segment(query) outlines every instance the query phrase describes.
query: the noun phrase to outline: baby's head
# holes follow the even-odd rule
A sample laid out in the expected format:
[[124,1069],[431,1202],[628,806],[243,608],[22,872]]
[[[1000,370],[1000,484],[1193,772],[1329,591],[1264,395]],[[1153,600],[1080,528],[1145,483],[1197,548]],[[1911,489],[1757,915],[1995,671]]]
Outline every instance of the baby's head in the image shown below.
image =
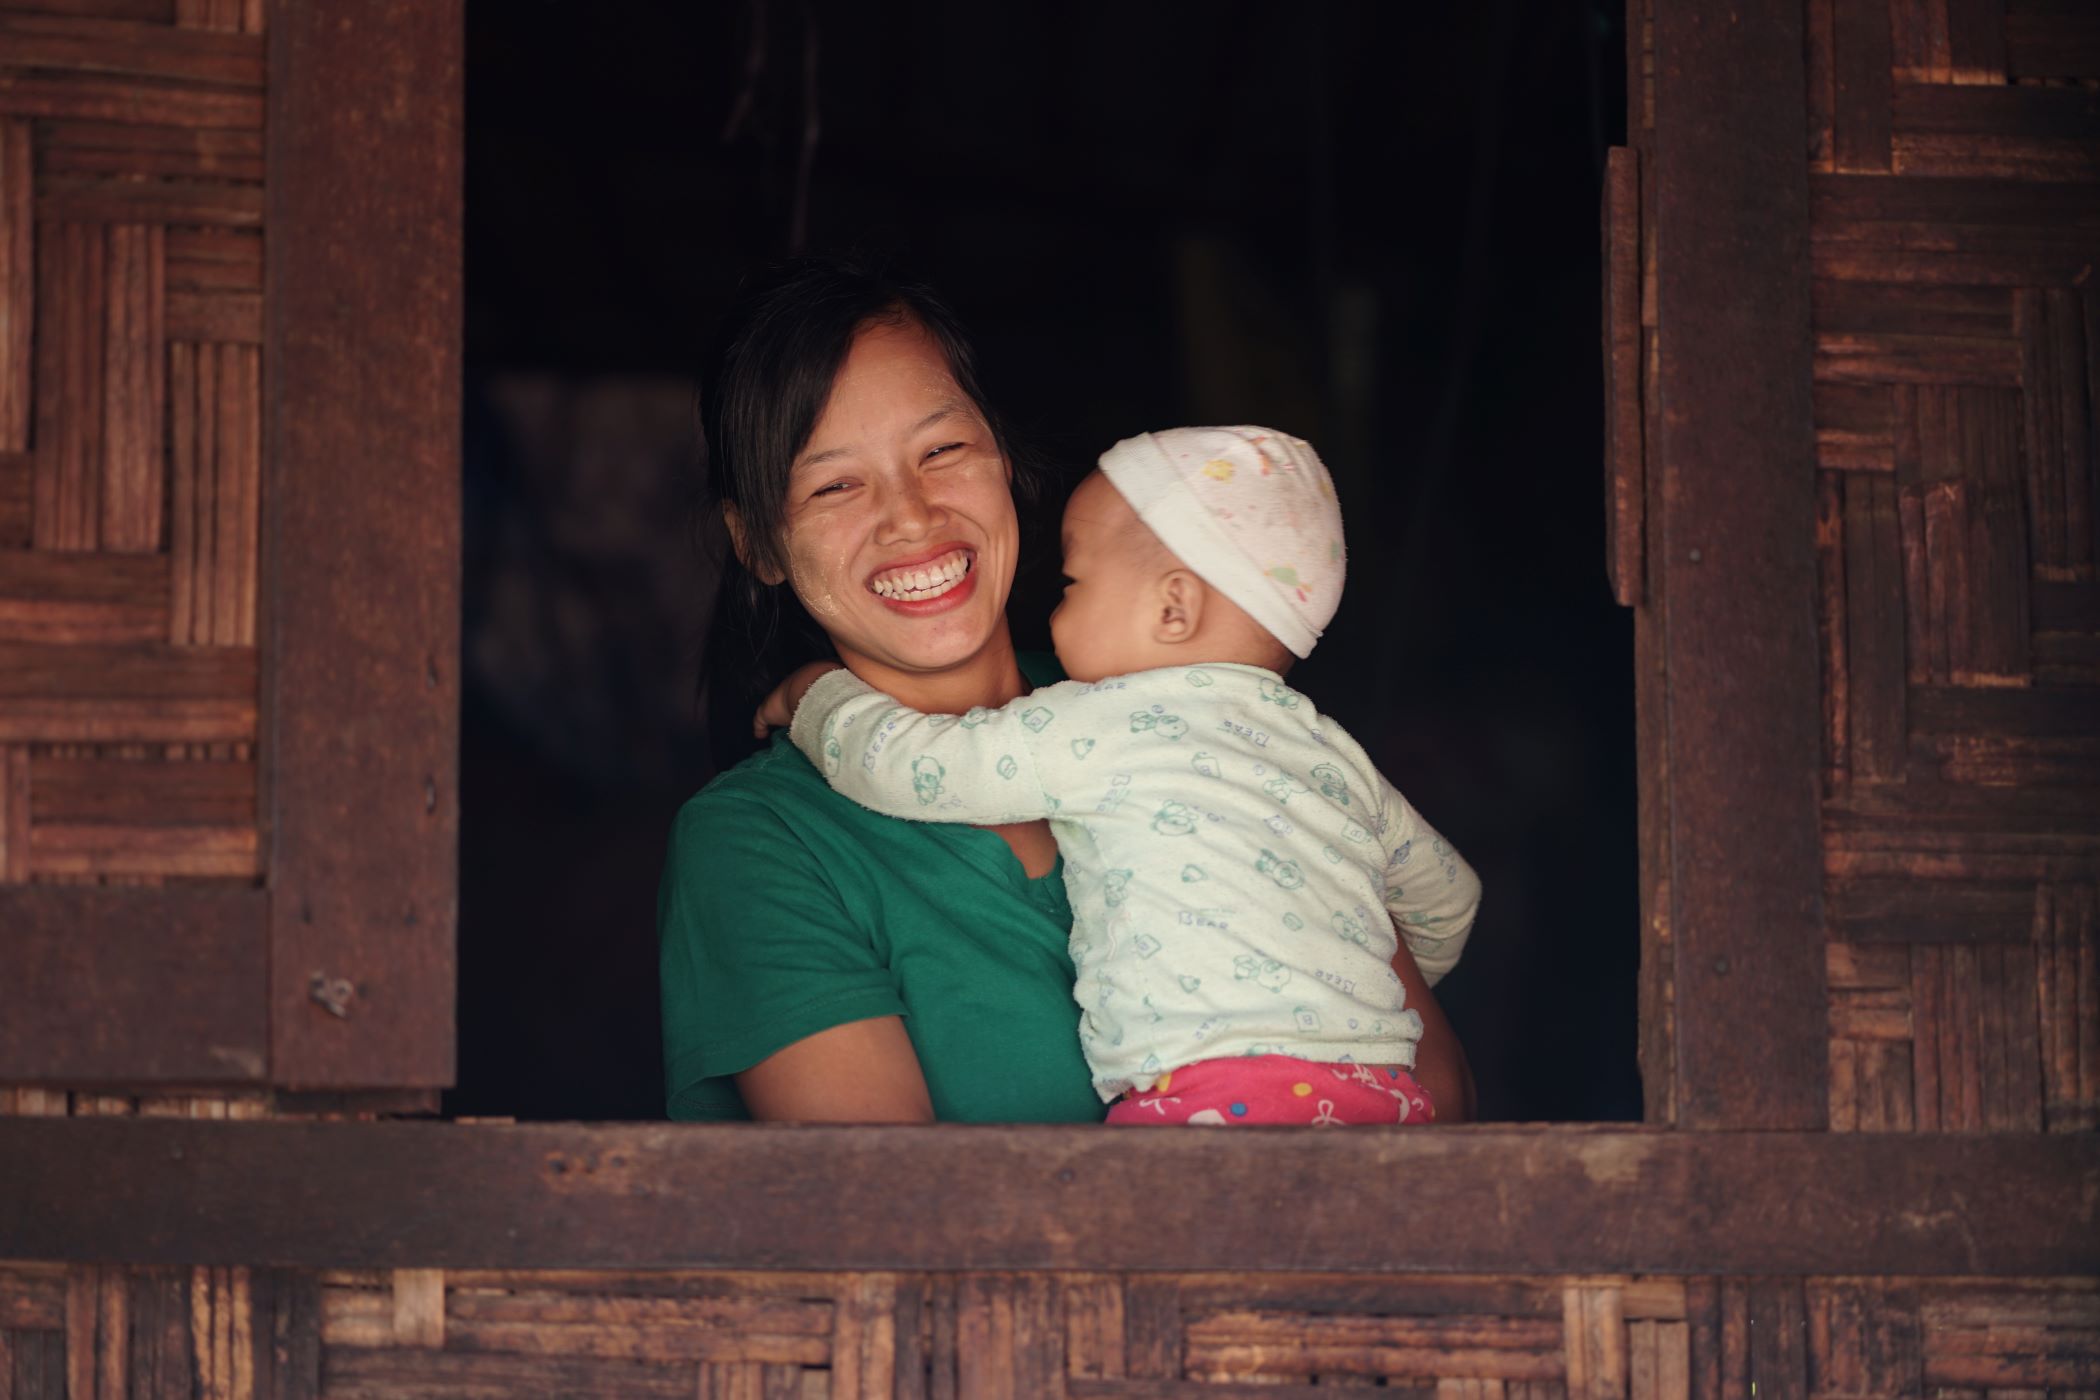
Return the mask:
[[1257,427],[1179,428],[1127,439],[1105,453],[1068,502],[1062,527],[1067,591],[1051,621],[1055,650],[1068,675],[1083,682],[1162,666],[1237,661],[1281,671],[1311,650],[1339,603],[1344,575],[1342,521],[1330,476],[1310,446],[1299,439]]

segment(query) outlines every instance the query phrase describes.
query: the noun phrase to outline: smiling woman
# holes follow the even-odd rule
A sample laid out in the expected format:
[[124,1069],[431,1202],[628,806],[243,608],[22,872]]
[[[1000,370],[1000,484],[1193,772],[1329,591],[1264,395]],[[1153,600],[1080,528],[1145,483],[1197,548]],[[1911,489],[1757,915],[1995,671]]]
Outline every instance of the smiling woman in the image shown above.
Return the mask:
[[[659,905],[667,1092],[673,1117],[881,1121],[1072,1121],[1100,1117],[1073,1026],[1067,904],[1053,840],[1041,821],[987,828],[922,826],[881,817],[835,795],[785,739],[721,776],[685,806],[674,829]],[[757,585],[788,584],[857,676],[921,709],[950,713],[1002,704],[1055,675],[1052,662],[1017,656],[1004,616],[1019,550],[1014,467],[954,319],[931,294],[845,263],[811,260],[789,265],[747,301],[722,366],[708,418],[709,469],[740,561]]]

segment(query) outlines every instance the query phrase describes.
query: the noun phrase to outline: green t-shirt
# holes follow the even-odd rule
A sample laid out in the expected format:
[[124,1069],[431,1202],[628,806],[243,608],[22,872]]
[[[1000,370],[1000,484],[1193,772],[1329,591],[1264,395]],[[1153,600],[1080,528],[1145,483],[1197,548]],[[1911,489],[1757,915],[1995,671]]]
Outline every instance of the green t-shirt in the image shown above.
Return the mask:
[[962,825],[907,822],[875,814],[834,793],[782,732],[770,747],[721,775],[685,804],[673,828],[659,899],[661,992],[669,1116],[680,1120],[745,1117],[731,1077],[792,1043],[832,1026],[885,1015],[903,1015],[939,1120],[1001,1122],[1096,1121],[1104,1113],[1080,1050],[1068,940],[1072,921],[1060,867],[1033,881],[998,834]]

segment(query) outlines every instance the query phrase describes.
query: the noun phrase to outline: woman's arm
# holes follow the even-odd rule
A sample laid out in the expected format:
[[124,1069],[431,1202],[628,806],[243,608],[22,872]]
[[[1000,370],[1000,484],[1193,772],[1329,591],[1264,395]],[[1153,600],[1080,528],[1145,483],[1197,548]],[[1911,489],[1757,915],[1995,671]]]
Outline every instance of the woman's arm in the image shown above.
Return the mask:
[[791,1044],[734,1077],[748,1113],[755,1120],[813,1123],[928,1123],[934,1121],[930,1098],[916,1053],[899,1017],[883,1016],[834,1026]]
[[1462,1046],[1436,1001],[1403,935],[1391,964],[1405,988],[1406,1006],[1418,1012],[1424,1030],[1417,1048],[1415,1077],[1430,1097],[1440,1123],[1470,1122],[1476,1112],[1474,1083]]

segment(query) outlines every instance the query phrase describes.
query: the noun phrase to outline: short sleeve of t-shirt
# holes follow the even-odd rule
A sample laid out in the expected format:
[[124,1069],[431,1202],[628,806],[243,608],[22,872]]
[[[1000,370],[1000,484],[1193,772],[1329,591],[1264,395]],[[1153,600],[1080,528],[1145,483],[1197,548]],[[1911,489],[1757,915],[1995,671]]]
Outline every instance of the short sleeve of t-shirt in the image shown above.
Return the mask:
[[[1009,1122],[1098,1121],[1102,1110],[1079,1046],[1070,944],[1071,912],[1060,872],[1030,878],[997,833],[966,826],[902,821],[863,809],[835,792],[782,734],[770,747],[722,774],[686,805],[674,827],[659,896],[660,968],[668,1110],[673,1119],[721,1119],[745,1116],[732,1077],[799,1039],[853,1021],[899,1014],[919,1060],[937,1117],[944,1121]],[[1024,670],[1036,684],[1058,678],[1023,658]]]
[[710,791],[686,805],[675,824],[659,899],[659,927],[670,930],[708,930],[716,936],[665,937],[660,951],[668,1074],[674,1116],[720,1117],[741,1110],[723,1077],[741,1072],[790,1044],[829,1027],[906,1011],[894,981],[859,921],[849,916],[823,865],[777,811],[741,793]]

